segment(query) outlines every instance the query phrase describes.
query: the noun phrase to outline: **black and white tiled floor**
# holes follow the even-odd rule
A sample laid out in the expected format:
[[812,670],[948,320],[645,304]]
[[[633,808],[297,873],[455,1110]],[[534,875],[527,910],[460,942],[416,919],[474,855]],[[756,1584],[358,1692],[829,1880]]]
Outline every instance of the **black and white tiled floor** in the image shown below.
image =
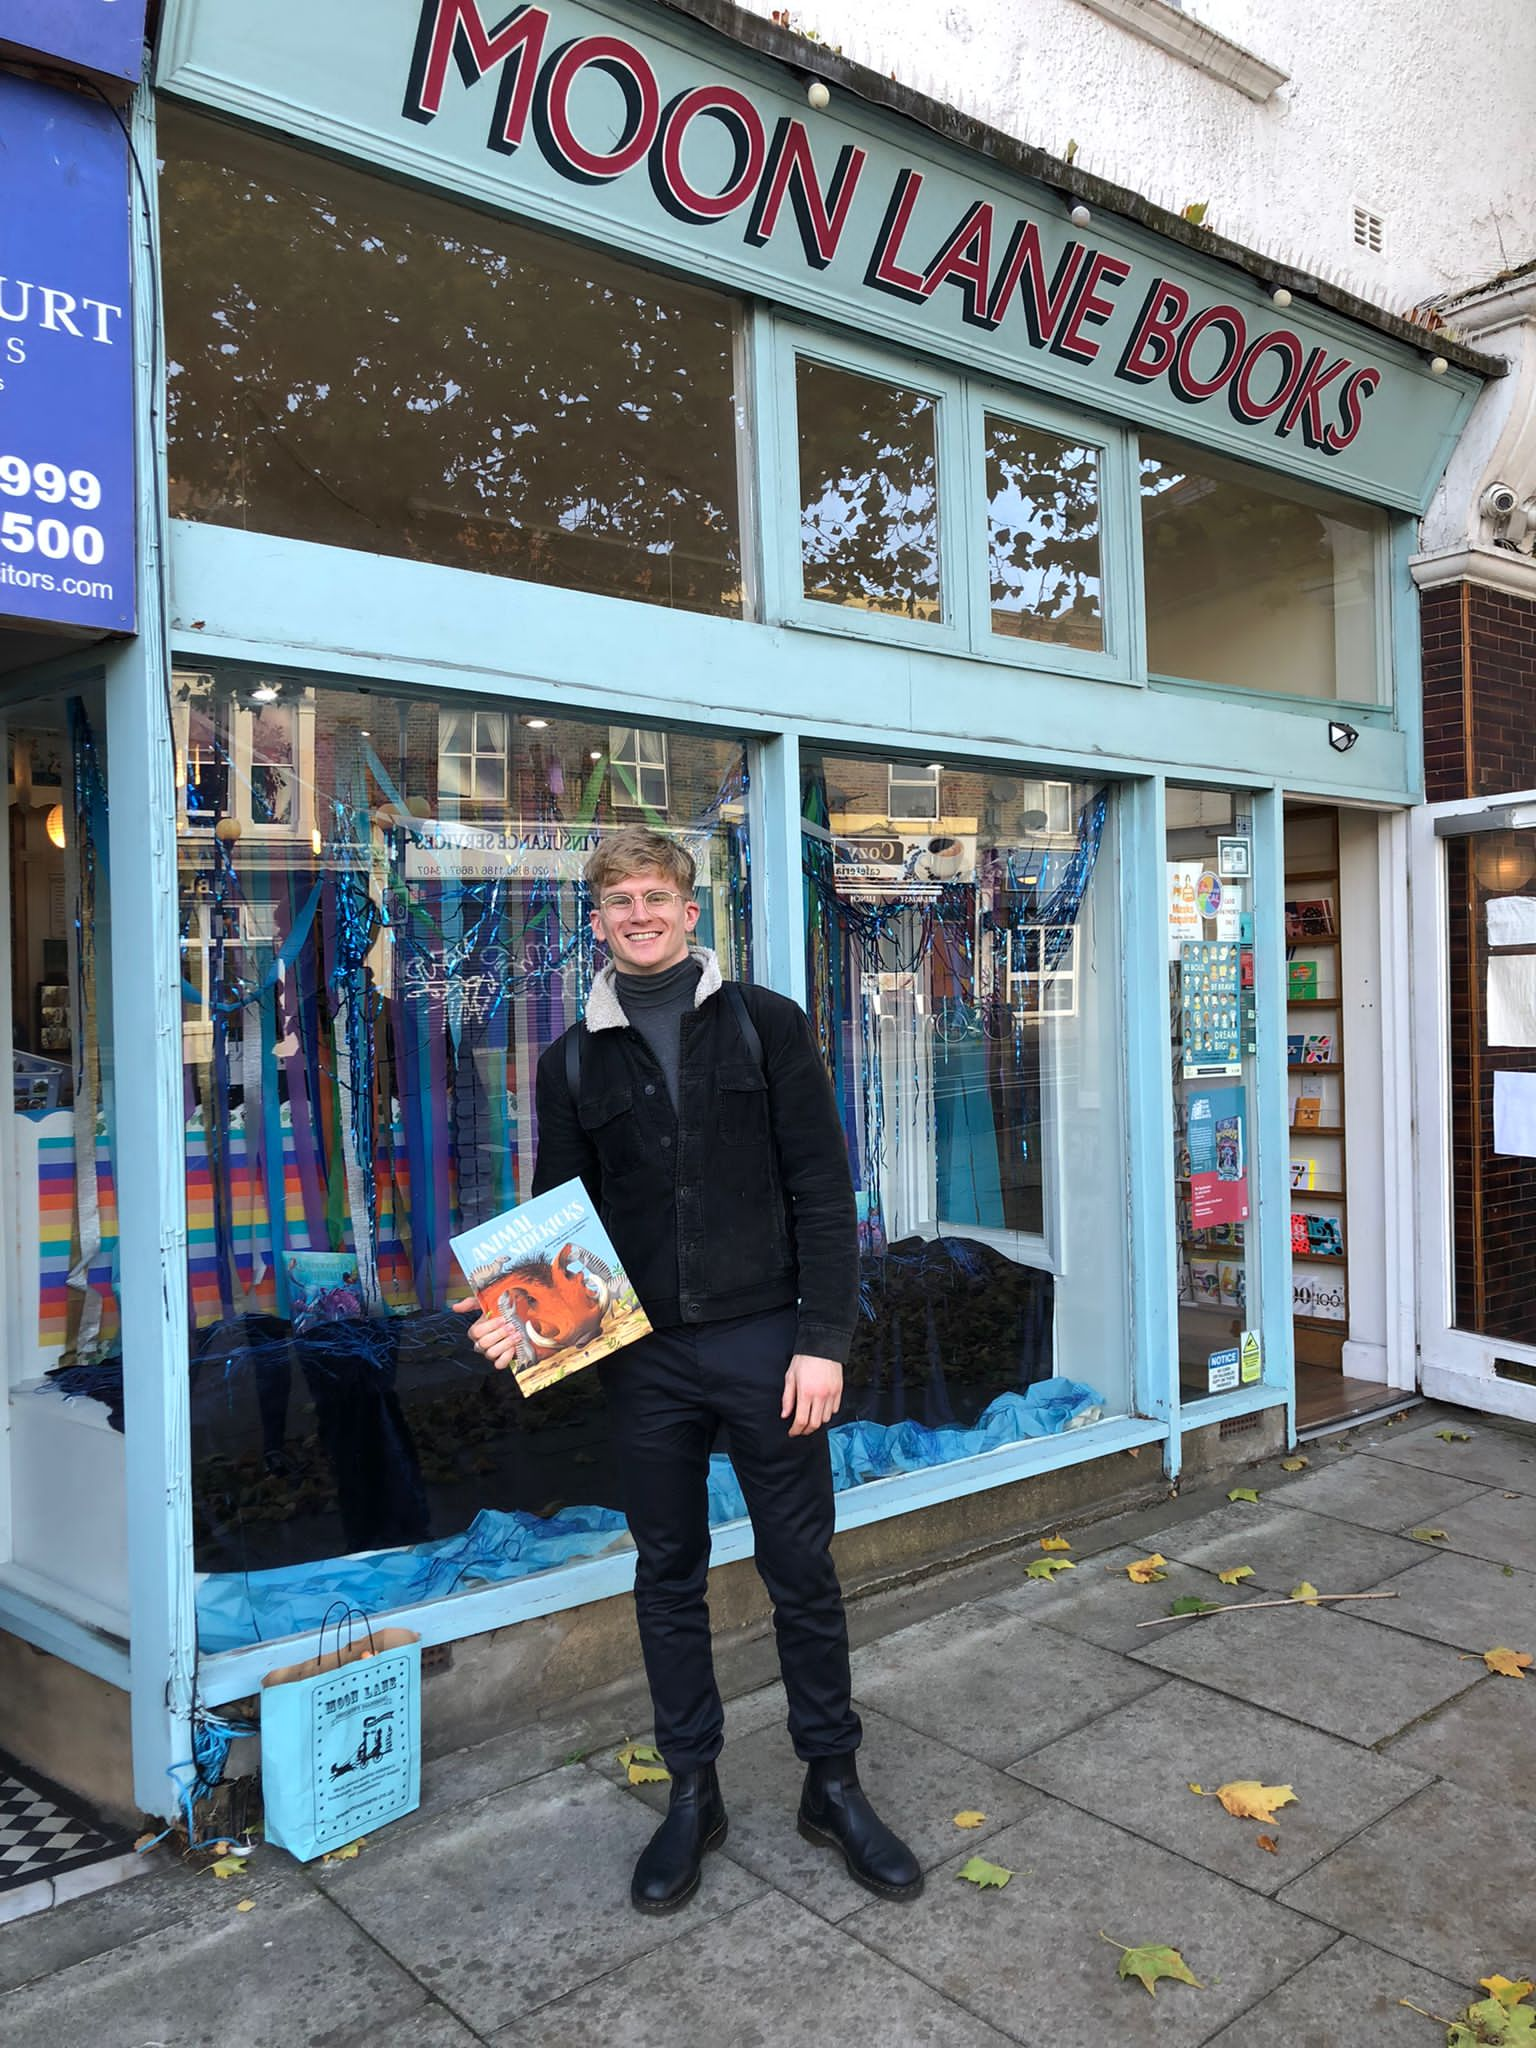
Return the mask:
[[121,1856],[132,1845],[122,1833],[106,1829],[51,1783],[0,1756],[0,1909],[6,1904],[9,1895],[91,1865]]

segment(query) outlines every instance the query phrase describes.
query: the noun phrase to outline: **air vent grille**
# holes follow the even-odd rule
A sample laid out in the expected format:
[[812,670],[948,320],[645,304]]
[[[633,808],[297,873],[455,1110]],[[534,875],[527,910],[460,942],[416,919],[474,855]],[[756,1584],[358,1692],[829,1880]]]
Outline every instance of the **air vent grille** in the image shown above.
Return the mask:
[[1353,208],[1353,238],[1355,245],[1374,254],[1381,254],[1384,246],[1384,218],[1368,206],[1356,202]]

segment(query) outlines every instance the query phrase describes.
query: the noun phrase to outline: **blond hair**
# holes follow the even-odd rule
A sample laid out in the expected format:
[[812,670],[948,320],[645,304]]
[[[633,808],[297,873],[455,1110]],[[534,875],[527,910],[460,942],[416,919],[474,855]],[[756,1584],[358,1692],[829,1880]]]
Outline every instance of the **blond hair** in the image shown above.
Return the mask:
[[599,902],[610,884],[632,874],[655,872],[671,883],[685,899],[692,895],[695,883],[695,863],[685,847],[669,836],[642,826],[624,826],[605,836],[584,864],[583,877],[594,903]]

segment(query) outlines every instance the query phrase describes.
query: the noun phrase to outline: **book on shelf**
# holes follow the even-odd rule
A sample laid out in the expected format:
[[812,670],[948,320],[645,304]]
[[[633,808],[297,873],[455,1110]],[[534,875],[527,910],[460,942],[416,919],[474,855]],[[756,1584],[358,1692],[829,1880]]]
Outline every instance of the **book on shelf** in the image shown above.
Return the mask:
[[1314,1189],[1316,1185],[1317,1161],[1313,1158],[1305,1158],[1291,1160],[1291,1189]]
[[1288,963],[1288,999],[1295,1002],[1318,1000],[1318,963],[1315,959],[1302,961],[1293,960]]
[[1214,1259],[1202,1258],[1193,1258],[1188,1263],[1192,1299],[1197,1306],[1220,1307],[1220,1263]]
[[519,1339],[510,1367],[521,1391],[528,1396],[593,1364],[651,1332],[649,1320],[579,1178],[450,1238],[451,1248],[485,1315],[503,1319]]
[[1293,1033],[1287,1035],[1287,1058],[1289,1066],[1297,1066],[1303,1064],[1305,1044],[1305,1034]]
[[1334,1038],[1332,1034],[1306,1034],[1301,1063],[1329,1065],[1334,1062]]
[[1300,1095],[1294,1100],[1292,1116],[1292,1127],[1298,1129],[1314,1129],[1320,1124],[1322,1102],[1319,1096]]
[[1331,937],[1335,933],[1332,899],[1323,898],[1287,900],[1284,907],[1286,941],[1291,944],[1302,943],[1310,938]]
[[1344,1258],[1344,1248],[1341,1225],[1338,1218],[1297,1211],[1291,1211],[1291,1239],[1293,1253],[1323,1258]]
[[1219,1302],[1222,1307],[1246,1308],[1246,1268],[1242,1261],[1225,1260],[1220,1262],[1218,1272]]

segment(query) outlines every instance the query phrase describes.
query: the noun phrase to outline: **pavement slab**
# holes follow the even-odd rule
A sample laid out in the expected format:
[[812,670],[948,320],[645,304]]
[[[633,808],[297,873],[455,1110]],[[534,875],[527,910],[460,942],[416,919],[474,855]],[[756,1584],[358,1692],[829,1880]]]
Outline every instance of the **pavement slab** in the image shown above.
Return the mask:
[[770,1895],[688,1934],[660,1957],[643,1959],[536,2012],[495,2039],[495,2048],[715,2048],[722,2042],[750,2043],[752,2048],[804,2048],[808,2042],[878,2041],[910,2048],[1004,2048],[1007,2038],[955,2006],[898,1966],[789,1900]]
[[1483,1493],[1471,1501],[1441,1510],[1434,1518],[1434,1526],[1445,1529],[1445,1548],[1536,1574],[1536,1500],[1529,1494],[1508,1495],[1496,1490]]
[[982,1761],[1000,1768],[1156,1684],[1151,1674],[1122,1657],[988,1605],[941,1614],[853,1653],[853,1693],[860,1706],[866,1703]]
[[[1375,1744],[1476,1682],[1476,1672],[1442,1644],[1416,1643],[1401,1631],[1367,1627],[1327,1608],[1279,1607],[1185,1622],[1147,1633],[1148,1647],[1135,1653],[1136,1659],[1365,1746]],[[1398,1602],[1371,1603],[1394,1611]],[[1405,1575],[1411,1585],[1421,1574]]]
[[[786,1749],[790,1741],[786,1731],[787,1703],[782,1684],[776,1682],[723,1702],[725,1752],[721,1767],[724,1771],[736,1743],[765,1729],[778,1729]],[[627,1786],[627,1767],[618,1763],[619,1750],[630,1741],[654,1746],[654,1730],[647,1727],[621,1741],[612,1740],[593,1749],[585,1758],[588,1767],[616,1784]],[[664,1785],[635,1789],[643,1791],[651,1803],[664,1810],[669,1795]]]
[[[931,1877],[923,1897],[909,1906],[872,1902],[846,1925],[872,1948],[895,1959],[996,2028],[1032,2048],[1101,2048],[1116,2041],[1157,2042],[1164,2048],[1195,2048],[1331,1943],[1332,1931],[1114,1826],[1051,1799],[988,1846],[986,1856],[1016,1873],[1005,1887],[980,1892],[955,1876],[966,1856],[954,1857]],[[1179,1949],[1203,1988],[1164,1982],[1152,1999],[1139,1983],[1117,1977],[1118,1955],[1100,1931],[1122,1944],[1166,1943]]]
[[1398,1599],[1359,1604],[1352,1618],[1475,1653],[1500,1645],[1536,1652],[1536,1574],[1449,1552],[1435,1546],[1426,1564],[1389,1582]]
[[[910,1846],[926,1870],[941,1863],[961,1840],[981,1848],[989,1838],[1027,1813],[1039,1800],[1034,1790],[962,1753],[878,1713],[866,1710],[859,1766],[861,1780],[878,1812]],[[804,1773],[781,1729],[764,1729],[726,1748],[718,1766],[731,1826],[724,1855],[829,1920],[842,1921],[869,1898],[851,1879],[839,1853],[801,1840],[794,1824]],[[987,1816],[981,1826],[962,1835],[954,1827],[953,1815],[962,1810],[979,1810]],[[658,1805],[664,1803],[665,1786],[646,1789]]]
[[7,2048],[126,2048],[152,2043],[178,2048],[338,2048],[344,2043],[390,2040],[389,2028],[415,2018],[428,2001],[422,1989],[339,1910],[309,1886],[280,1908],[236,1913],[239,1894],[230,1880],[228,1911],[175,1930],[153,1934],[12,1992],[5,2000],[3,2035]]
[[1283,1892],[1282,1901],[1392,1953],[1469,1987],[1493,1971],[1514,1978],[1536,1975],[1536,1843],[1528,1812],[1447,1784],[1433,1784],[1360,1834]]
[[1395,1739],[1383,1752],[1392,1761],[1406,1763],[1485,1796],[1536,1810],[1536,1682],[1495,1677],[1473,1687],[1469,1692]]
[[1536,1495],[1536,1437],[1502,1429],[1473,1418],[1441,1418],[1407,1429],[1385,1431],[1360,1448],[1362,1456],[1408,1466],[1471,1483]]
[[634,1912],[627,1892],[634,1860],[654,1830],[655,1816],[641,1803],[581,1766],[556,1771],[461,1812],[450,1826],[378,1835],[355,1861],[315,1872],[319,1882],[357,1923],[472,2029],[484,2035],[505,2027],[523,2014],[758,1895],[761,1885],[719,1854],[711,1858],[706,1882],[695,1900],[676,1914],[657,1919]]
[[[1423,2010],[1453,2019],[1473,1996],[1484,1995],[1413,1966],[1353,1938],[1346,1936],[1207,2044],[1207,2048],[1344,2048],[1344,2044],[1358,2044],[1358,2048],[1438,2048],[1439,2037],[1425,2025]],[[1422,2013],[1411,2012],[1400,2002],[1408,1998]]]
[[1232,1597],[1213,1576],[1172,1559],[1162,1580],[1138,1586],[1126,1577],[1125,1567],[1161,1547],[1151,1542],[1139,1545],[1120,1545],[1098,1556],[1083,1559],[1072,1574],[1062,1574],[1049,1581],[1023,1579],[1010,1589],[988,1596],[987,1605],[1004,1608],[1026,1620],[1072,1635],[1106,1650],[1127,1653],[1146,1645],[1148,1635],[1138,1629],[1139,1622],[1166,1611],[1169,1600],[1189,1593],[1210,1600]]
[[1305,1579],[1327,1593],[1367,1590],[1424,1561],[1424,1547],[1401,1537],[1354,1526],[1337,1518],[1289,1507],[1227,1503],[1191,1520],[1159,1530],[1149,1540],[1149,1548],[1212,1573],[1246,1563],[1254,1574],[1237,1592],[1221,1591],[1219,1598],[1234,1599],[1259,1591],[1286,1593]]
[[1476,1497],[1487,1488],[1472,1480],[1350,1452],[1323,1469],[1310,1471],[1273,1495],[1270,1504],[1331,1516],[1361,1527],[1392,1533],[1433,1520],[1443,1513]]
[[[1354,1834],[1430,1782],[1427,1773],[1395,1760],[1389,1763],[1346,1742],[1182,1681],[1174,1681],[1018,1763],[1010,1774],[1263,1894],[1272,1895]],[[1297,1800],[1278,1811],[1273,1824],[1236,1819],[1215,1798],[1191,1793],[1191,1782],[1212,1794],[1218,1786],[1240,1778],[1293,1787]],[[1260,1834],[1278,1844],[1274,1854],[1258,1846]]]

